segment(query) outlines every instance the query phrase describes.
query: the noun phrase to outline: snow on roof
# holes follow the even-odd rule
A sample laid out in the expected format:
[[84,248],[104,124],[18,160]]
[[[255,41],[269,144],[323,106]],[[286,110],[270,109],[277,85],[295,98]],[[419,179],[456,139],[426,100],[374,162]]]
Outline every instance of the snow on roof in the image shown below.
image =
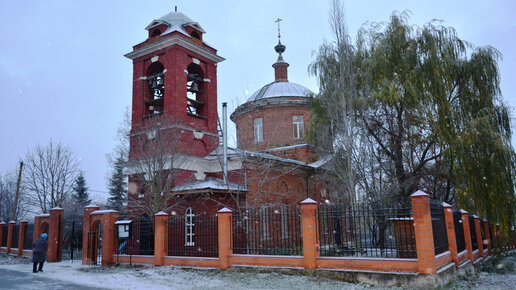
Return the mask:
[[163,16],[158,19],[152,21],[145,29],[149,30],[161,24],[165,24],[169,27],[176,26],[176,25],[181,27],[190,26],[194,27],[201,32],[205,34],[205,30],[196,22],[195,22],[187,16],[181,12],[177,12],[173,11]]
[[315,168],[319,168],[329,162],[334,156],[331,154],[329,154],[312,163],[308,164],[308,166]]
[[168,27],[161,35],[163,36],[171,33],[176,31],[179,32],[184,35],[190,37],[190,35],[180,26],[176,24],[175,25]]
[[41,215],[36,215],[36,217],[48,217],[51,215],[49,214],[39,214]]
[[248,102],[254,101],[267,98],[280,97],[308,97],[313,94],[310,90],[303,86],[296,83],[288,82],[273,82],[264,86],[254,93],[251,96],[247,101]]
[[91,214],[94,215],[108,213],[114,213],[118,212],[118,211],[110,209],[108,210],[97,210],[92,212]]
[[200,181],[196,181],[179,185],[173,188],[172,191],[176,192],[180,191],[203,190],[209,189],[216,190],[242,191],[248,191],[241,186],[237,184],[229,182],[227,185],[220,179],[212,177],[209,177]]

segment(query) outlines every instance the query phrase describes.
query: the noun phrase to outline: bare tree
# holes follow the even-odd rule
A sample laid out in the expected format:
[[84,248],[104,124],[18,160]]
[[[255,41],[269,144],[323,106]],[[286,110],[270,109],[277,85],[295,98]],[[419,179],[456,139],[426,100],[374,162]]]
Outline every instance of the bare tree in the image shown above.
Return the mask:
[[[14,173],[6,175],[2,178],[0,176],[0,221],[6,222],[12,220],[12,213],[15,201],[16,186],[17,184],[16,174]],[[16,221],[22,220],[26,217],[28,209],[26,199],[26,195],[25,191],[23,187],[21,187],[19,197],[15,220]]]
[[353,158],[357,156],[355,151],[358,147],[357,141],[355,137],[357,133],[356,122],[357,117],[355,108],[358,97],[358,73],[356,63],[355,50],[347,31],[343,5],[340,0],[332,0],[329,15],[329,20],[334,39],[333,43],[326,43],[320,46],[316,59],[309,67],[309,71],[314,75],[319,77],[319,84],[321,88],[319,96],[314,101],[314,110],[316,114],[312,116],[311,125],[311,138],[317,143],[319,150],[334,154],[334,164],[333,169],[339,183],[345,186],[346,196],[335,196],[334,199],[356,201],[356,174],[354,169]]
[[[128,211],[132,213],[145,214],[151,217],[161,211],[169,212],[180,203],[184,196],[175,196],[172,190],[184,173],[180,168],[185,168],[192,149],[190,145],[193,141],[193,133],[179,125],[181,123],[168,116],[154,116],[144,120],[143,125],[133,132],[130,136],[130,160],[127,165],[129,177],[128,193]],[[189,181],[182,178],[181,182]]]
[[60,143],[55,144],[51,141],[45,146],[37,145],[26,154],[24,162],[25,166],[23,174],[23,184],[28,193],[27,196],[29,204],[36,208],[40,209],[43,213],[48,213],[51,208],[56,207],[61,207],[66,199],[73,190],[73,186],[78,173],[79,162],[70,148]]

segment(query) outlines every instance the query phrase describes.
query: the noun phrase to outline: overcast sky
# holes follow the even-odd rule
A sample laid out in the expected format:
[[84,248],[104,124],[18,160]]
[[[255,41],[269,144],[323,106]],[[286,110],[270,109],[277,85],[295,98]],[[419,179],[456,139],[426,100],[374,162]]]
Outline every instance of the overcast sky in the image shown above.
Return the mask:
[[[132,62],[122,56],[132,50],[132,46],[145,40],[147,35],[145,28],[149,23],[173,10],[174,6],[205,28],[204,40],[216,49],[226,60],[218,65],[218,92],[219,114],[222,102],[228,102],[229,114],[251,94],[262,86],[274,80],[272,65],[278,57],[273,48],[277,42],[277,27],[274,19],[282,18],[281,26],[282,42],[287,48],[283,58],[290,63],[288,80],[304,85],[314,92],[318,91],[317,81],[307,73],[307,67],[313,59],[313,52],[324,42],[332,39],[328,23],[329,2],[309,0],[283,1],[276,0],[244,1],[187,1],[155,0],[151,1],[105,0],[73,1],[1,0],[0,8],[0,176],[16,172],[19,159],[36,144],[46,145],[50,139],[70,146],[79,158],[94,199],[101,201],[106,198],[106,178],[109,168],[106,157],[115,146],[115,135],[125,110],[131,104]],[[504,98],[510,106],[516,107],[516,23],[514,16],[516,5],[513,1],[359,1],[344,1],[349,32],[353,37],[364,22],[385,22],[394,11],[410,10],[412,14],[409,22],[420,26],[433,19],[443,20],[443,25],[455,27],[460,37],[477,46],[491,45],[500,50],[504,59],[499,63],[501,75],[501,87]],[[230,135],[230,144],[236,144],[235,137]]]

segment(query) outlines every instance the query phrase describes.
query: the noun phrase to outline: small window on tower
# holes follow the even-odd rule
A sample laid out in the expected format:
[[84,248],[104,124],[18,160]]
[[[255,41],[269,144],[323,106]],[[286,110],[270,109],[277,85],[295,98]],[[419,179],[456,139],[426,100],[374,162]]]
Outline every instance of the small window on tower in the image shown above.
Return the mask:
[[254,141],[255,143],[259,143],[263,142],[263,119],[261,118],[258,118],[254,119]]
[[159,36],[161,35],[161,31],[158,29],[156,29],[152,32],[151,37]]
[[200,40],[200,37],[198,33],[194,31],[191,33],[191,35],[192,37]]
[[304,122],[303,115],[293,115],[293,135],[294,139],[302,139],[304,136]]
[[149,67],[147,71],[147,75],[146,79],[149,91],[145,95],[145,105],[146,109],[145,116],[150,116],[156,114],[160,114],[163,112],[164,100],[164,69],[163,65],[159,62],[153,62]]

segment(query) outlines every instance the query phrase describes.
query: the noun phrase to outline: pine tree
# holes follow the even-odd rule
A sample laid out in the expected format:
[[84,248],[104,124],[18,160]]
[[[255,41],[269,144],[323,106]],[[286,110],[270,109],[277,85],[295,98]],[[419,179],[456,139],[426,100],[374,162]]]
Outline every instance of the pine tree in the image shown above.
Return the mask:
[[112,175],[109,179],[109,192],[110,196],[108,199],[108,207],[123,213],[124,207],[127,197],[126,193],[127,191],[126,175],[124,172],[124,166],[125,160],[122,154],[118,157],[117,157],[113,164],[113,168]]
[[85,179],[82,172],[81,172],[77,178],[75,182],[75,186],[73,188],[74,193],[72,194],[72,198],[73,198],[77,207],[82,208],[86,206],[91,203],[91,199],[89,198],[88,187],[87,187]]

